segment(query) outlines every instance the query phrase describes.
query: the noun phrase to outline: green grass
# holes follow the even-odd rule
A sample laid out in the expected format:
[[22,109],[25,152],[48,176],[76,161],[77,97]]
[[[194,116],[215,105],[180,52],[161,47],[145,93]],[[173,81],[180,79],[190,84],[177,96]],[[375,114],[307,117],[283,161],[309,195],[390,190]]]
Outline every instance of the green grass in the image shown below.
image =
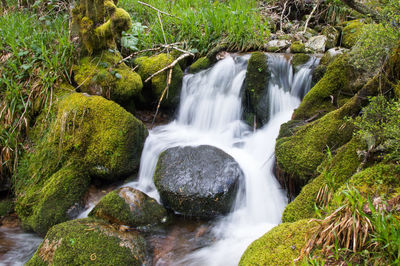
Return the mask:
[[[258,1],[252,0],[248,1],[236,0],[229,1],[189,0],[163,1],[165,0],[148,0],[144,2],[174,16],[161,15],[167,43],[182,42],[187,42],[188,47],[198,49],[201,54],[206,53],[208,49],[222,42],[227,42],[230,50],[243,51],[260,48],[269,35],[266,18],[261,16],[258,11]],[[145,33],[139,35],[139,48],[148,48],[156,44],[164,43],[164,39],[162,31],[156,11],[150,8],[140,4],[135,0],[120,0],[119,5],[130,13],[133,20],[141,23],[147,27]]]
[[18,156],[23,149],[22,142],[30,126],[34,123],[35,117],[42,108],[51,104],[54,97],[53,93],[56,86],[64,80],[69,80],[69,76],[74,48],[69,40],[68,21],[68,14],[62,12],[57,8],[43,9],[39,6],[26,9],[16,8],[16,4],[9,1],[9,9],[0,16],[0,149],[0,183],[4,177],[9,176],[14,170],[18,160]]

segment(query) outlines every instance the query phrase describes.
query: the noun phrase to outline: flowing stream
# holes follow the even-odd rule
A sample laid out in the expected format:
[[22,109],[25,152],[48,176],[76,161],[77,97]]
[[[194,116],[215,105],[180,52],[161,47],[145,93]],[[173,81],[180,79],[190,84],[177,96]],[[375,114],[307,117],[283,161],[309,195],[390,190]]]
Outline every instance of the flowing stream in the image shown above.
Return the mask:
[[[193,75],[189,74],[184,77],[179,111],[176,119],[167,125],[158,127],[150,131],[143,150],[138,181],[127,184],[161,200],[153,182],[153,175],[159,154],[168,148],[178,146],[195,146],[205,144],[216,146],[232,156],[237,161],[244,172],[245,178],[240,187],[232,212],[228,215],[212,223],[210,233],[215,240],[211,244],[179,256],[174,256],[172,264],[191,265],[237,265],[243,252],[250,243],[278,224],[287,201],[285,194],[276,180],[273,173],[275,140],[278,135],[281,124],[289,120],[293,111],[300,103],[301,99],[310,89],[312,69],[319,59],[312,58],[295,73],[287,57],[276,55],[268,55],[268,63],[271,76],[267,88],[268,94],[262,98],[269,101],[270,120],[264,127],[254,132],[241,120],[242,112],[241,88],[245,77],[249,55],[240,56],[231,55],[220,61],[212,68]],[[153,262],[159,265],[168,264],[161,259]]]
[[[138,181],[126,184],[141,190],[160,201],[160,197],[153,183],[153,176],[159,154],[169,147],[205,144],[215,146],[229,154],[238,162],[244,173],[245,177],[239,188],[234,205],[230,214],[210,222],[188,220],[179,217],[173,221],[173,225],[152,234],[148,239],[154,248],[153,265],[236,265],[247,246],[273,227],[280,223],[282,211],[287,203],[287,198],[277,182],[273,174],[275,140],[279,132],[280,125],[289,120],[293,111],[310,88],[312,69],[319,60],[313,57],[295,72],[290,63],[290,57],[275,54],[267,56],[271,75],[269,83],[265,85],[268,93],[262,97],[270,107],[269,122],[262,128],[254,131],[241,120],[242,114],[242,87],[250,55],[230,55],[220,61],[212,68],[193,75],[189,74],[184,77],[179,110],[176,119],[167,125],[158,127],[150,131],[143,150]],[[41,238],[15,229],[0,229],[0,265],[21,265],[28,260],[41,242]],[[96,193],[87,210],[77,218],[86,217],[101,196]]]

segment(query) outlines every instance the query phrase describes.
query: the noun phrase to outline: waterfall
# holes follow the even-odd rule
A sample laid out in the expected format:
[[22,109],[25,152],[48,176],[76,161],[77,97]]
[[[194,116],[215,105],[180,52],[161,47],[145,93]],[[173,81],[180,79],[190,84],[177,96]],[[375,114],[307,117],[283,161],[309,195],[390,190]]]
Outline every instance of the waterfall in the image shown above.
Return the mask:
[[151,130],[144,147],[142,155],[138,181],[127,184],[145,192],[159,201],[159,195],[153,183],[153,175],[159,154],[168,148],[176,146],[198,145],[205,144],[215,146],[229,154],[238,162],[244,173],[245,177],[240,187],[232,212],[214,223],[212,233],[216,240],[214,244],[196,251],[180,259],[174,264],[197,265],[236,265],[245,249],[249,244],[273,227],[280,223],[282,213],[287,201],[285,194],[276,180],[273,173],[275,140],[279,132],[280,125],[290,119],[293,111],[300,103],[301,99],[310,89],[311,81],[311,71],[317,60],[313,57],[295,73],[289,61],[280,55],[268,55],[268,63],[271,76],[268,86],[268,97],[270,109],[270,120],[264,127],[254,132],[241,120],[242,110],[241,89],[245,76],[249,55],[240,56],[231,55],[220,61],[212,68],[196,74],[189,74],[184,77],[180,104],[177,118],[169,124]]

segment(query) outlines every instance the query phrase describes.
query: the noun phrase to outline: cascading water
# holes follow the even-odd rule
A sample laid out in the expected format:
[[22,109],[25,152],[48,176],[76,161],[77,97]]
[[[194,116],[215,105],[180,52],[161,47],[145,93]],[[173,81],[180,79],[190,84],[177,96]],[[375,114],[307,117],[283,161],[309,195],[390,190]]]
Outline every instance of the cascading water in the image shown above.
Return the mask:
[[241,102],[241,89],[245,76],[249,55],[243,56],[232,55],[222,60],[212,68],[194,75],[186,75],[184,79],[178,116],[176,120],[167,125],[158,127],[151,131],[144,147],[138,181],[128,184],[145,192],[159,201],[159,196],[153,182],[153,175],[159,154],[165,149],[176,146],[198,145],[205,144],[216,146],[231,155],[239,164],[244,172],[245,178],[240,188],[231,214],[215,222],[213,226],[212,233],[217,241],[210,246],[203,248],[176,260],[173,264],[212,265],[234,265],[238,263],[241,255],[249,244],[280,222],[282,212],[286,204],[286,198],[275,178],[273,173],[275,140],[279,132],[280,125],[290,119],[292,112],[299,105],[301,98],[310,90],[312,66],[316,63],[317,59],[313,58],[299,69],[295,74],[290,63],[282,55],[268,55],[268,63],[271,76],[267,89],[268,96],[263,98],[269,101],[270,119],[267,125],[253,133],[240,119],[242,114]]

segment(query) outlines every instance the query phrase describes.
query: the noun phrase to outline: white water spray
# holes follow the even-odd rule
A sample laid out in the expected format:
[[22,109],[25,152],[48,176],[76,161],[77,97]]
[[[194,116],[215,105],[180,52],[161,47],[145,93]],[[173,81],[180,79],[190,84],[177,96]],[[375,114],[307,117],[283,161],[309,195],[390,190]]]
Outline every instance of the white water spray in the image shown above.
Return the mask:
[[254,133],[249,131],[249,127],[240,120],[242,112],[241,88],[245,77],[247,62],[250,56],[229,56],[219,62],[212,68],[194,75],[188,75],[184,76],[179,112],[176,120],[167,125],[158,127],[151,131],[146,141],[142,156],[138,181],[127,184],[143,191],[159,201],[159,196],[153,182],[153,175],[159,154],[169,147],[205,144],[215,146],[229,154],[238,162],[246,177],[241,185],[231,214],[217,221],[212,231],[217,240],[213,245],[199,250],[179,260],[175,264],[206,265],[236,265],[245,249],[248,245],[280,222],[282,212],[287,202],[285,195],[273,174],[275,140],[279,132],[280,125],[290,119],[292,112],[299,104],[302,96],[306,94],[310,88],[311,82],[311,68],[316,60],[312,58],[294,75],[291,65],[282,55],[269,55],[268,60],[271,76],[268,86],[268,95],[270,110],[270,120],[267,125]]

